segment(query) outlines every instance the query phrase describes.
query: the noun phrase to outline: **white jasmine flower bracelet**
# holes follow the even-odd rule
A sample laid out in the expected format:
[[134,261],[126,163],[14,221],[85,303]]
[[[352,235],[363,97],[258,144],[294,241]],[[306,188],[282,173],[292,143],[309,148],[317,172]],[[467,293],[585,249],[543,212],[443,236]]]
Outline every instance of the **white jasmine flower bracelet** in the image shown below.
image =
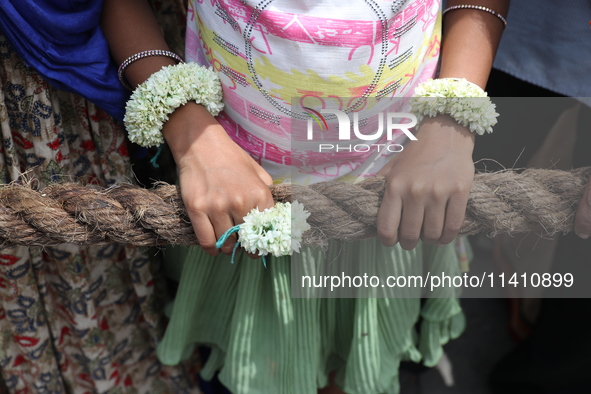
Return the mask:
[[[256,208],[252,210],[243,218],[245,222],[228,230],[216,243],[216,248],[221,248],[230,235],[237,232],[239,237],[233,251],[240,245],[248,252],[261,256],[266,265],[264,255],[271,254],[276,257],[291,255],[295,252],[299,252],[303,233],[311,227],[306,221],[310,214],[305,210],[303,205],[296,200],[292,203],[276,203],[275,207],[260,211]],[[233,252],[232,261],[235,257]]]
[[161,131],[163,125],[174,110],[190,101],[203,105],[214,117],[223,109],[221,84],[215,70],[193,63],[180,63],[175,65],[168,66],[151,75],[149,79],[137,86],[126,106],[126,112],[124,120],[130,141],[145,147],[161,145],[164,141]]
[[431,79],[418,86],[415,90],[415,94],[411,101],[412,112],[416,115],[419,124],[425,116],[434,117],[440,114],[448,114],[463,126],[468,127],[471,131],[481,135],[486,132],[491,133],[493,127],[497,122],[498,113],[494,111],[496,107],[483,89],[465,79],[446,78],[442,79]]

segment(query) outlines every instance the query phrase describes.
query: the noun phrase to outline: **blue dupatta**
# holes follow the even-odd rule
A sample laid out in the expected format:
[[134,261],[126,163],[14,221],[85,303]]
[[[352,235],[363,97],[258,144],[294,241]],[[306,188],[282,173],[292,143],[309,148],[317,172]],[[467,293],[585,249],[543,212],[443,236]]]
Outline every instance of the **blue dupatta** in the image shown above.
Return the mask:
[[125,103],[130,95],[117,80],[117,67],[111,59],[107,43],[101,29],[100,20],[103,0],[0,0],[0,29],[15,51],[26,64],[33,68],[51,84],[57,88],[81,95],[116,118],[122,120],[124,113]]

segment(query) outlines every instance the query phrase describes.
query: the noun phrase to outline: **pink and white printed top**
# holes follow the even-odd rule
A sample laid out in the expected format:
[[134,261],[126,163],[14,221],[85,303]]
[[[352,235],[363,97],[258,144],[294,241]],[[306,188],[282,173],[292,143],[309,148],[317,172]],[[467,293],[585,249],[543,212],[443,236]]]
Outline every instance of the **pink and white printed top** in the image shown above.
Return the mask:
[[213,67],[220,74],[226,108],[217,119],[235,142],[252,155],[276,179],[308,183],[339,178],[351,179],[375,174],[393,155],[385,149],[365,152],[323,151],[298,152],[292,149],[291,132],[294,122],[306,122],[311,116],[292,106],[293,98],[304,107],[324,108],[327,100],[335,102],[340,110],[351,109],[360,97],[380,98],[412,96],[415,86],[436,74],[441,34],[440,0],[191,0],[188,10],[185,60]]

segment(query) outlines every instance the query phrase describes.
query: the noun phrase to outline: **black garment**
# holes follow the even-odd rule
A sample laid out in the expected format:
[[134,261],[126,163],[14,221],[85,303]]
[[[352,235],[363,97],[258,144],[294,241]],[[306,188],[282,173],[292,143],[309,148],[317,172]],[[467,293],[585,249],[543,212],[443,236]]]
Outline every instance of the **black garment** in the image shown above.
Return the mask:
[[486,90],[497,107],[498,116],[498,123],[494,128],[494,133],[477,138],[474,155],[477,170],[497,171],[508,168],[524,168],[529,160],[542,145],[547,134],[559,115],[566,109],[575,105],[574,100],[518,79],[498,70],[493,69],[489,78]]
[[[491,383],[496,393],[509,394],[515,393],[524,394],[591,394],[591,298],[591,287],[578,288],[578,296],[588,298],[546,298],[542,300],[540,313],[530,336],[520,344],[496,366],[491,376]],[[526,148],[519,162],[523,166],[535,152],[560,113],[574,104],[574,99],[544,100],[557,105],[537,109],[517,105],[512,108],[499,108],[500,119],[513,112],[531,111],[532,125],[530,129],[499,137],[500,141],[493,142],[480,149],[477,144],[475,159],[489,154],[496,159],[502,151],[506,155],[498,160],[511,167],[515,152],[515,145]],[[572,273],[575,283],[591,279],[591,240],[583,240],[571,233],[559,239],[552,272]],[[527,83],[495,70],[491,76],[487,90],[492,97],[519,95],[523,97],[558,97],[554,93]],[[591,166],[591,110],[583,105],[579,118],[574,156],[574,167]],[[568,289],[558,289],[554,296],[563,296]],[[529,100],[522,99],[523,104]]]

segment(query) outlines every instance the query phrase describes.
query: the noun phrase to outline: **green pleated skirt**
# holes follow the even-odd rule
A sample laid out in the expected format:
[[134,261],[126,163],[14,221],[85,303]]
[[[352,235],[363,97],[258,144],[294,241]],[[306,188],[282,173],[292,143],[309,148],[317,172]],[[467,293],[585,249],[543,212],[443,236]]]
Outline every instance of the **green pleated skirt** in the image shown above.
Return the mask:
[[[327,387],[330,372],[336,372],[336,384],[349,394],[398,393],[398,369],[401,361],[409,360],[431,366],[437,363],[442,354],[442,345],[461,334],[466,323],[454,291],[439,293],[443,298],[318,298],[291,298],[291,257],[268,258],[266,268],[259,259],[254,261],[241,253],[232,264],[228,256],[211,257],[198,248],[175,248],[167,250],[169,275],[179,280],[178,292],[170,313],[170,321],[163,339],[158,347],[158,356],[164,364],[175,365],[192,353],[196,345],[207,345],[213,350],[200,374],[208,381],[218,370],[221,382],[235,394],[315,394],[318,388]],[[380,259],[396,273],[407,275],[459,274],[459,261],[453,245],[435,247],[421,244],[411,251],[406,251],[398,246],[387,248],[374,239],[357,242],[354,249],[362,256],[347,256],[354,259]],[[331,259],[331,254],[318,249],[303,248],[304,259]]]

